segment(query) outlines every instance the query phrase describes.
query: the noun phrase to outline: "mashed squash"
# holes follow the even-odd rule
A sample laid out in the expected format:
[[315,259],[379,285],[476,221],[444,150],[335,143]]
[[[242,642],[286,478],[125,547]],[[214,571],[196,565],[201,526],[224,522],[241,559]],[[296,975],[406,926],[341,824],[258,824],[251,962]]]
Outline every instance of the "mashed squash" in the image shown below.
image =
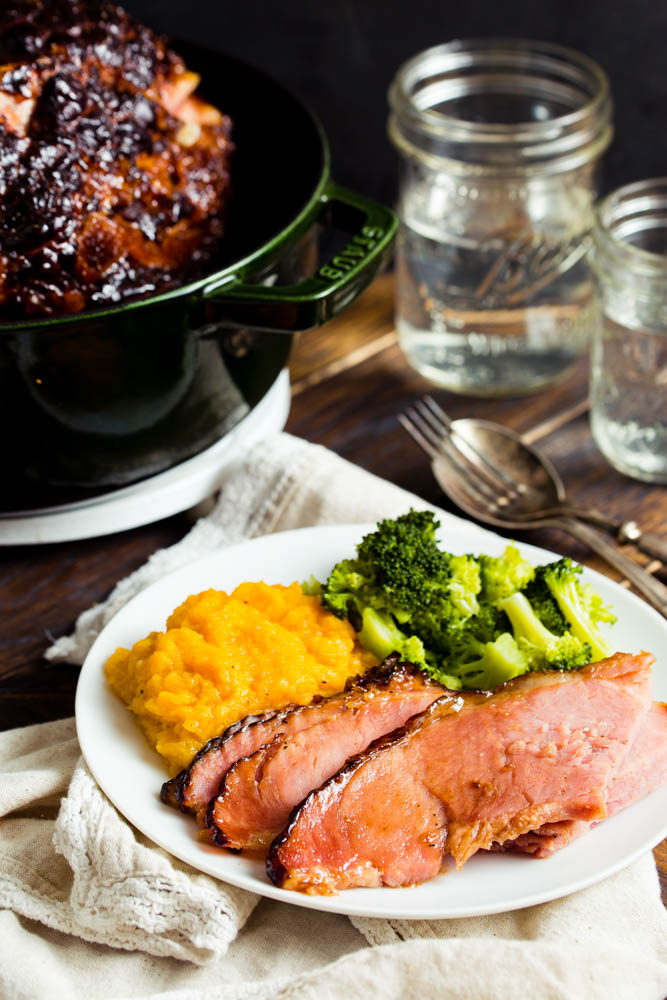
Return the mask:
[[165,760],[172,775],[187,765],[204,743],[244,716],[292,703],[307,704],[314,695],[327,695],[341,691],[349,677],[363,672],[378,661],[356,642],[354,628],[323,609],[318,597],[304,595],[298,583],[287,586],[244,582],[230,594],[212,589],[190,597],[169,616],[166,632],[155,632],[137,642],[130,651],[119,648],[106,663],[106,678],[114,691],[134,714],[150,743]]

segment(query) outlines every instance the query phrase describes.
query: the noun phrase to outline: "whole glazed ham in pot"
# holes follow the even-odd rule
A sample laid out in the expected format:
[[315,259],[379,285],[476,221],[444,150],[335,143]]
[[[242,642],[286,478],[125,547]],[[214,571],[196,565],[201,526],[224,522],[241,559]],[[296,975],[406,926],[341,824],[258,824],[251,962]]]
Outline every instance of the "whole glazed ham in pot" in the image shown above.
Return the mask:
[[112,3],[96,0],[14,0],[4,11],[0,28],[0,230],[0,306],[15,313],[76,313],[88,307],[157,291],[180,277],[198,275],[214,253],[222,232],[222,211],[228,194],[231,120],[193,94],[200,80],[161,39]]
[[[0,517],[91,501],[171,469],[225,439],[266,396],[288,361],[293,332],[317,327],[351,304],[387,262],[397,224],[393,211],[331,179],[328,143],[320,124],[299,100],[259,70],[221,53],[182,43],[167,44],[112,4],[79,0],[12,0],[0,10],[0,418],[22,432],[8,438],[0,487]],[[318,242],[322,225],[345,233],[349,241],[328,260],[319,261]]]

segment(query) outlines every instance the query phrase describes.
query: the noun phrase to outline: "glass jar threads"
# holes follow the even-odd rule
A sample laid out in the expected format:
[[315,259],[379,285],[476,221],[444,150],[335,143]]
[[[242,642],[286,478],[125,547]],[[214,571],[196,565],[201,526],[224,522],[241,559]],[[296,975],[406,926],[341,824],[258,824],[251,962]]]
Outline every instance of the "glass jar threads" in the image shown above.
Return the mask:
[[401,65],[390,88],[389,135],[401,154],[399,205],[400,224],[396,261],[396,320],[401,345],[411,365],[428,378],[449,390],[479,395],[503,395],[534,391],[565,376],[587,345],[594,315],[593,282],[587,255],[593,218],[595,166],[612,138],[612,107],[606,75],[591,59],[557,45],[522,40],[477,40],[452,42],[429,49]]
[[624,186],[603,199],[598,209],[594,234],[593,262],[599,285],[599,321],[594,332],[591,375],[591,428],[597,444],[610,463],[627,475],[650,482],[667,483],[667,178],[658,178]]

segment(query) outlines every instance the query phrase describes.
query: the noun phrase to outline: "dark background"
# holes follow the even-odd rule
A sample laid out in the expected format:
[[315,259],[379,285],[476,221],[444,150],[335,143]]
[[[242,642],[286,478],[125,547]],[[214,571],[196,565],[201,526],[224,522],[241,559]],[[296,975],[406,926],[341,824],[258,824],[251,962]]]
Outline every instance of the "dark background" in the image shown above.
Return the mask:
[[[501,0],[464,0],[456,5],[446,0],[340,0],[336,3],[298,0],[274,4],[259,0],[126,0],[125,7],[148,24],[170,36],[208,45],[260,67],[297,93],[321,117],[332,146],[333,174],[336,180],[386,201],[393,201],[396,189],[396,157],[385,133],[387,112],[386,91],[399,63],[426,47],[456,38],[494,36],[535,38],[569,45],[595,58],[609,74],[615,105],[616,136],[605,158],[600,183],[602,191],[645,177],[667,174],[667,0],[518,0],[504,4]],[[298,150],[275,150],[279,157],[298,155]]]

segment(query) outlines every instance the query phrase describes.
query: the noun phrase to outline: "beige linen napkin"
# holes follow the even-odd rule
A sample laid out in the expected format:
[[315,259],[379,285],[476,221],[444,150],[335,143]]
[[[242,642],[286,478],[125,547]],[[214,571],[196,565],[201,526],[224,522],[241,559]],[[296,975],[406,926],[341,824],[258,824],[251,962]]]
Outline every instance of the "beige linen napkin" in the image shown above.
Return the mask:
[[[662,999],[667,991],[667,916],[661,904],[655,867],[649,855],[602,883],[564,899],[520,911],[483,918],[425,922],[340,917],[258,898],[193,871],[153,846],[125,822],[99,791],[79,757],[72,719],[0,734],[0,923],[0,996],[13,1000],[37,997],[151,998],[155,1000],[242,1000],[253,998],[423,997],[441,996],[459,1000],[514,1000],[518,994],[556,1000]],[[306,525],[372,521],[428,504],[352,466],[325,450],[282,434],[253,448],[231,475],[216,506],[179,544],[156,554],[142,568],[117,586],[106,603],[82,614],[73,636],[59,639],[46,655],[80,664],[95,636],[114,612],[145,585],[189,561],[242,538]],[[440,511],[445,529],[456,532],[460,520]]]

